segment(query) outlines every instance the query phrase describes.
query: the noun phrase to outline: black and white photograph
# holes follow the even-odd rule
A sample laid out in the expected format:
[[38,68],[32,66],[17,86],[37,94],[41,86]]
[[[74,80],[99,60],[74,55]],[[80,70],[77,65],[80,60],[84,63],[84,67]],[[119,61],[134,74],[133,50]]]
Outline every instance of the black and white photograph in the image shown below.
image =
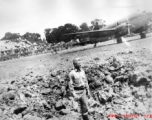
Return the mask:
[[0,0],[0,120],[148,120],[152,119],[152,0]]

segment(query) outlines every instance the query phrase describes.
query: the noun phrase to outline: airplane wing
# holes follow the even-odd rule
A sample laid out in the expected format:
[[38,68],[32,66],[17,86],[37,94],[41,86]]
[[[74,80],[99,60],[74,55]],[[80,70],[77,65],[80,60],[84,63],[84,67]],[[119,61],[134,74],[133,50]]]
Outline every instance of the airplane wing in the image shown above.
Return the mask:
[[102,34],[103,33],[107,33],[107,34],[115,31],[117,29],[113,28],[111,29],[105,29],[95,30],[89,31],[79,32],[66,34],[62,34],[66,36],[67,35],[73,35],[84,34],[88,34],[97,33]]

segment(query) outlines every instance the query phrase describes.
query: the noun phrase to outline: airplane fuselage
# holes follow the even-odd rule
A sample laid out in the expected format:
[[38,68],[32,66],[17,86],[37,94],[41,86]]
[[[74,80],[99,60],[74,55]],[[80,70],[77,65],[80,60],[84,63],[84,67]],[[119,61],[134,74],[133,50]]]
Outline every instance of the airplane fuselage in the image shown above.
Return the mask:
[[[85,43],[85,40],[87,38],[91,39],[90,40],[89,42],[87,41],[86,43],[94,43],[92,44],[99,42],[107,41],[111,39],[115,38],[117,39],[117,43],[121,43],[122,42],[118,42],[118,38],[119,39],[123,36],[127,35],[131,33],[140,33],[140,35],[144,34],[145,37],[143,37],[144,38],[146,37],[146,33],[145,32],[150,26],[147,24],[151,21],[152,23],[152,13],[150,12],[138,12],[133,14],[132,14],[125,18],[119,20],[111,24],[110,24],[103,28],[99,30],[87,31],[75,33],[69,34],[70,35],[76,36],[80,38],[78,39],[84,39],[84,41],[81,43]],[[142,35],[141,37],[142,39]]]
[[[148,23],[152,18],[152,13],[135,13],[137,14],[133,14],[128,17],[128,21],[127,18],[127,17],[124,19],[118,20],[120,21],[115,22],[112,24],[108,25],[100,30],[104,29],[108,29],[115,28],[116,30],[115,35],[116,39],[117,37],[121,37],[128,34],[128,31],[127,22],[132,26],[128,28],[130,28],[130,32],[135,33],[142,33],[142,32],[147,30],[148,28],[147,23],[148,25]],[[113,34],[112,30],[111,32],[106,32],[107,31],[100,33],[101,32],[95,33],[89,33],[89,36],[88,33],[81,34],[80,37],[83,38],[89,37],[90,38],[100,38],[110,36],[114,35]],[[119,23],[119,25],[116,24]]]
[[[144,12],[143,13],[139,13],[133,14],[128,17],[128,19],[126,18],[127,19],[123,19],[107,26],[104,28],[102,29],[116,28],[116,37],[120,37],[128,34],[128,28],[127,23],[131,25],[130,27],[129,25],[130,32],[133,33],[142,33],[142,32],[147,30],[148,28],[148,24],[151,19],[152,21],[152,13],[148,13]],[[118,27],[117,24],[117,23],[119,23]]]

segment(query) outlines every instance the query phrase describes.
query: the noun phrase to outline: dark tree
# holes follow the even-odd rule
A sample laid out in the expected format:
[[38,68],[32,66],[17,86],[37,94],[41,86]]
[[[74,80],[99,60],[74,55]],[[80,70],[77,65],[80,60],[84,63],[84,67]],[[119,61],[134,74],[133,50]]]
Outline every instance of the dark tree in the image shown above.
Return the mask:
[[87,24],[87,22],[86,24],[85,22],[80,25],[81,30],[79,31],[90,31],[90,29]]
[[91,25],[92,30],[98,30],[106,26],[105,23],[106,22],[101,19],[96,19],[91,21],[92,27]]
[[22,36],[18,33],[14,33],[8,32],[4,34],[6,35],[1,39],[4,40],[11,40],[16,39]]
[[57,41],[56,36],[57,38],[57,28],[51,28],[53,29],[47,28],[49,29],[45,29],[44,31],[46,39],[47,42],[50,43],[56,43]]
[[78,27],[75,25],[68,23],[63,26],[60,26],[57,28],[50,29],[50,28],[44,30],[45,36],[48,43],[57,43],[62,41],[67,42],[71,40],[63,35],[65,34],[78,32]]
[[31,33],[27,32],[22,36],[22,38],[26,39],[31,42],[34,43],[34,42],[39,43],[41,43],[42,42],[41,37],[42,36],[38,33]]
[[[79,30],[79,29],[76,25],[68,23],[66,25],[65,23],[63,30],[62,31],[62,35],[65,34],[78,32]],[[68,36],[64,37],[66,36],[62,36],[62,40],[60,41],[68,42],[75,37],[72,36]]]

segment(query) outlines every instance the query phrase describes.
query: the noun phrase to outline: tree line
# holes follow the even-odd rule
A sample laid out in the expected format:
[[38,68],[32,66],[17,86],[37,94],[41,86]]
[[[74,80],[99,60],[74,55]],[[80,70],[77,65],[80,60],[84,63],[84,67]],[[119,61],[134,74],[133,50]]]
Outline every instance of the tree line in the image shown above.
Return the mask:
[[[68,42],[72,39],[74,39],[74,37],[72,36],[66,36],[62,35],[65,34],[79,32],[94,30],[98,30],[104,27],[106,22],[101,19],[96,19],[91,21],[91,26],[88,26],[85,22],[80,25],[79,27],[75,25],[70,23],[66,23],[64,26],[60,26],[57,28],[47,28],[44,30],[45,38],[48,43],[58,43],[62,41],[67,42]],[[19,38],[26,39],[32,43],[36,42],[37,43],[44,41],[44,40],[41,39],[41,35],[38,33],[33,33],[27,32],[23,35],[20,35],[20,33],[15,33],[7,32],[1,40],[10,40],[12,41]]]
[[63,34],[65,34],[79,32],[94,30],[98,30],[104,27],[105,25],[106,27],[105,23],[106,22],[101,19],[96,19],[91,21],[91,26],[88,26],[86,22],[82,23],[79,27],[73,24],[69,23],[65,24],[64,26],[60,26],[57,28],[48,28],[44,30],[45,38],[46,36],[46,41],[49,43],[57,43],[62,41],[67,42],[68,42],[72,39],[74,39],[74,36],[63,36]]
[[26,39],[32,43],[38,43],[42,42],[41,37],[42,36],[38,33],[33,33],[27,32],[23,35],[20,35],[20,33],[15,33],[7,32],[1,40],[9,40],[13,41],[20,38],[22,39]]

